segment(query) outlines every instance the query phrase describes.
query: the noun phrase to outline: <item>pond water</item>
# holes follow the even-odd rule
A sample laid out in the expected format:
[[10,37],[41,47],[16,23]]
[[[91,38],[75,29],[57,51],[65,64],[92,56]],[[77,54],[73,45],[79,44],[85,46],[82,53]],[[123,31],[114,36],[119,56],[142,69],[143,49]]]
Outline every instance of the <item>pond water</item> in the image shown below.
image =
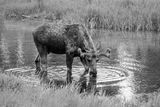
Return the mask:
[[[100,41],[104,50],[108,48],[112,48],[111,55],[111,59],[102,58],[98,64],[100,67],[105,65],[109,69],[118,71],[123,70],[129,75],[127,79],[116,84],[107,85],[104,83],[100,83],[99,86],[107,89],[107,93],[120,93],[127,97],[131,97],[134,93],[150,93],[156,91],[160,88],[160,34],[156,33],[144,32],[133,33],[129,32],[114,32],[103,30],[95,30],[91,32],[94,40],[96,42]],[[0,33],[0,67],[3,69],[18,67],[26,66],[35,67],[34,60],[37,54],[37,51],[35,46],[33,40],[31,33],[32,29],[31,27],[21,27],[17,28],[17,26],[11,26],[7,25],[7,27],[4,31]],[[59,55],[51,54],[48,58],[49,62],[49,66],[57,65],[61,66],[65,66],[65,55]],[[75,58],[73,66],[82,66],[78,58]],[[98,71],[103,75],[103,71],[102,73],[99,68]],[[99,78],[104,80],[106,78]]]

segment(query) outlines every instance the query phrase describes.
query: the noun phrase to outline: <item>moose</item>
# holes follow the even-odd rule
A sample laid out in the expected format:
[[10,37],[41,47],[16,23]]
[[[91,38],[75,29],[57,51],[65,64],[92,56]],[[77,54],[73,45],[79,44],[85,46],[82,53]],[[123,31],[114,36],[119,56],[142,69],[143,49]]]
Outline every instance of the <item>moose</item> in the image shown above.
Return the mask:
[[60,26],[48,24],[44,24],[35,29],[32,33],[35,44],[38,51],[38,55],[35,60],[36,70],[35,74],[38,74],[39,77],[41,82],[45,82],[46,84],[49,80],[47,78],[47,56],[49,53],[60,54],[66,54],[67,75],[66,80],[67,84],[70,84],[72,81],[72,64],[74,57],[79,57],[85,69],[84,73],[81,75],[85,75],[89,72],[90,76],[95,77],[97,76],[97,72],[96,65],[98,60],[99,62],[100,57],[104,56],[109,58],[110,56],[110,52],[109,48],[105,53],[100,53],[95,46],[92,39],[84,25],[80,24],[67,24]]

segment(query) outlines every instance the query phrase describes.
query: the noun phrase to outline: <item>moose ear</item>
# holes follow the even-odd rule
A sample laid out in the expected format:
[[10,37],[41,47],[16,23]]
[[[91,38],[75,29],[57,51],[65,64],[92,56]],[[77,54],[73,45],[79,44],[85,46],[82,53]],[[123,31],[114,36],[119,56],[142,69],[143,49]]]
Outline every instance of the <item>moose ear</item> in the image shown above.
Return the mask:
[[79,57],[84,57],[85,54],[84,54],[80,48],[78,48],[78,50],[77,50],[79,55],[81,56]]

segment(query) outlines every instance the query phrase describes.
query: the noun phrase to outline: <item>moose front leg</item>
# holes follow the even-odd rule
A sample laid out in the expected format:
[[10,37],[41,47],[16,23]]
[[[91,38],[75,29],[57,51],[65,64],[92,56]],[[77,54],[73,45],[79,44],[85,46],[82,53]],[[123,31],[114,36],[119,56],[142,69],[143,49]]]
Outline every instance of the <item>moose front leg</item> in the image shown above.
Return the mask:
[[66,58],[67,72],[67,79],[66,77],[67,84],[70,84],[72,81],[72,67],[73,59],[74,57],[72,55],[68,54],[66,54]]
[[38,75],[41,70],[40,63],[40,55],[38,54],[35,60],[36,69],[35,74]]
[[85,58],[84,54],[85,55],[80,48],[78,48],[78,52],[80,57],[81,62],[83,65],[85,69],[84,73],[80,76],[82,77],[85,76],[89,71],[89,66],[87,66],[87,62],[86,62]]
[[84,58],[80,58],[81,61],[85,69],[84,73],[81,75],[81,77],[86,76],[84,75],[88,74],[89,70],[89,68],[86,64],[86,62]]

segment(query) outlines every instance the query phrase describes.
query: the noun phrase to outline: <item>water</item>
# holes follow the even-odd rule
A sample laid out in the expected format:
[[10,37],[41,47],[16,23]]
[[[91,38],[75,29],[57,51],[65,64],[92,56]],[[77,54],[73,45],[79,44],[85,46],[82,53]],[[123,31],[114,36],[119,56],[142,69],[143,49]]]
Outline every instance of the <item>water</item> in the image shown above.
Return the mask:
[[[108,48],[112,48],[111,55],[111,59],[102,58],[98,65],[98,81],[97,85],[101,88],[108,90],[105,94],[115,94],[120,93],[126,97],[130,98],[136,93],[150,93],[156,91],[160,88],[160,49],[160,34],[156,33],[145,32],[141,33],[121,32],[114,32],[102,30],[98,30],[96,31],[92,31],[94,41],[96,42],[100,41],[104,50]],[[24,26],[17,28],[17,25],[7,25],[7,29],[3,32],[1,32],[0,39],[0,68],[5,69],[16,67],[29,66],[35,68],[34,61],[37,54],[37,51],[32,38],[31,32],[33,28],[31,27],[24,27]],[[120,82],[116,83],[112,82],[113,81],[108,82],[107,77],[104,76],[107,72],[104,70],[119,72],[123,71],[128,75],[126,79]],[[49,66],[54,66],[56,65],[61,66],[65,66],[65,55],[57,55],[53,54],[48,56]],[[78,58],[75,58],[73,66],[77,66],[81,67],[82,66]],[[106,74],[109,76],[114,78],[114,75],[110,74]]]

